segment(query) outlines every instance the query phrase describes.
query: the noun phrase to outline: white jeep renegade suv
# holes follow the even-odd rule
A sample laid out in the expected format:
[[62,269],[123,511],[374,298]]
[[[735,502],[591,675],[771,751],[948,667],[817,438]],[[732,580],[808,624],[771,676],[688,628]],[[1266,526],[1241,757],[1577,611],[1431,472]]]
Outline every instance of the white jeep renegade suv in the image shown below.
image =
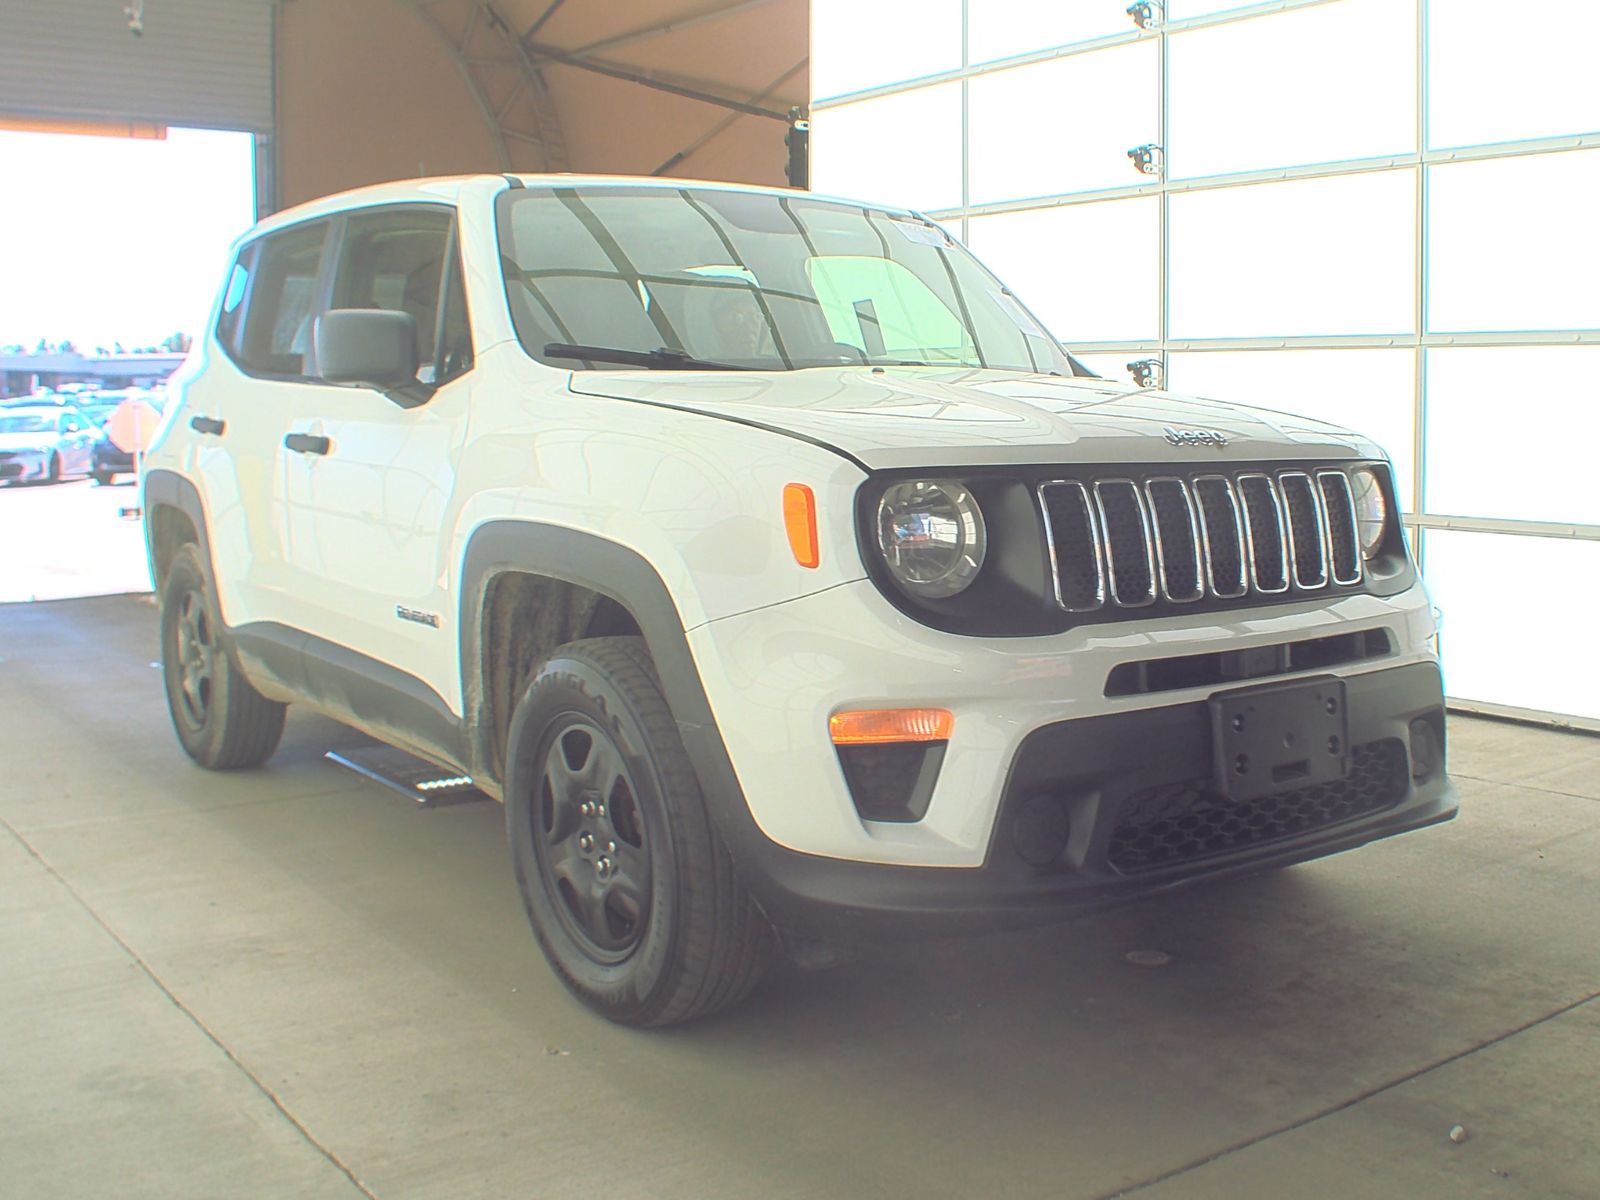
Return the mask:
[[1299,418],[1133,388],[1090,375],[960,244],[918,214],[788,192],[675,181],[489,176],[381,185],[276,214],[242,239],[210,324],[179,373],[145,481],[145,503],[171,716],[186,751],[208,768],[253,767],[274,751],[288,702],[303,703],[474,780],[505,803],[514,867],[537,939],[565,984],[611,1020],[663,1026],[727,1006],[750,990],[777,947],[1062,917],[1206,876],[1289,864],[1450,818],[1456,803],[1444,766],[1444,710],[1429,606],[1403,539],[1385,455],[1362,436]]

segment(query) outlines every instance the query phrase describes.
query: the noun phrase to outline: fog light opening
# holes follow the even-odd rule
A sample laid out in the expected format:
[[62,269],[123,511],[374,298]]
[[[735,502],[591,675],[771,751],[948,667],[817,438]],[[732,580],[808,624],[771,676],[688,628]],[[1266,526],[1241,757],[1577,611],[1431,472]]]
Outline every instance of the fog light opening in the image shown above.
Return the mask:
[[1412,721],[1409,726],[1410,742],[1411,774],[1414,782],[1421,784],[1431,778],[1441,767],[1443,758],[1442,742],[1432,721],[1426,718],[1419,718]]
[[1031,866],[1045,867],[1058,860],[1066,847],[1070,832],[1070,822],[1064,804],[1057,798],[1044,793],[1026,798],[1018,808],[1012,824],[1013,843],[1018,855]]

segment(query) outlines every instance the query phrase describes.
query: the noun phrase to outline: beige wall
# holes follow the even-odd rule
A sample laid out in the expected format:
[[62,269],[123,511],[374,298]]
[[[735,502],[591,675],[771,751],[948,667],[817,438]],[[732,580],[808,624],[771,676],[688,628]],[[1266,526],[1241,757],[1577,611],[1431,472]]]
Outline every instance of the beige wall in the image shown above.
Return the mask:
[[[451,53],[404,0],[284,0],[279,10],[277,40],[278,197],[283,206],[365,183],[424,175],[500,170],[500,148]],[[729,110],[560,64],[549,64],[542,71],[574,172],[649,174],[727,119]],[[770,0],[742,12],[604,52],[613,64],[707,82],[719,93],[748,100],[805,61],[809,46],[809,0]],[[664,174],[782,185],[786,160],[783,123],[746,114]],[[567,50],[713,7],[704,0],[568,0],[537,36],[538,40]],[[761,105],[778,112],[806,101],[810,81],[804,65]],[[496,7],[513,30],[525,30],[548,6],[548,0],[497,0]],[[427,7],[454,37],[464,30],[472,0],[442,0]],[[539,146],[511,137],[503,143],[513,170],[546,170]],[[491,107],[498,109],[511,95],[517,73],[500,69],[479,73]],[[480,21],[468,52],[479,59],[506,55],[505,46]],[[527,108],[513,97],[504,123],[514,129],[533,129]]]
[[421,23],[392,0],[286,0],[279,9],[276,56],[277,68],[278,197],[283,206],[363,184],[429,174],[449,174],[497,169],[493,143],[454,65]]

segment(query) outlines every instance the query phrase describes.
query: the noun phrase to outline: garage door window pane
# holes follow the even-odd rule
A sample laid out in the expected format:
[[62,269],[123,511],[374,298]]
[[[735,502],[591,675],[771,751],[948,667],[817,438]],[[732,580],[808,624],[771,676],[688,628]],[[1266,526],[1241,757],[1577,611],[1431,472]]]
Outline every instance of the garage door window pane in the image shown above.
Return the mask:
[[889,0],[812,0],[811,77],[813,98],[820,99],[955,69],[961,66],[961,0],[919,0],[914,8]]
[[[1590,617],[1594,595],[1600,594],[1600,542],[1433,530],[1424,533],[1425,575],[1431,597],[1444,613],[1440,644],[1449,696],[1600,719],[1600,631]],[[1530,589],[1538,589],[1539,619],[1530,619]]]
[[816,191],[893,205],[936,211],[961,205],[961,93],[959,84],[952,83],[819,111],[813,117],[811,183]]
[[1600,150],[1524,156],[1500,160],[1451,164],[1430,168],[1431,250],[1429,294],[1430,330],[1441,331],[1574,329],[1600,327],[1600,292],[1593,281],[1600,275],[1600,227],[1595,218],[1596,197],[1600,195],[1600,154]]
[[968,5],[968,51],[970,61],[976,63],[1127,32],[1133,27],[1122,3],[1064,2],[1060,0],[983,0]]
[[1551,7],[1494,0],[1431,0],[1429,11],[1430,144],[1444,147],[1600,131],[1600,90],[1595,81],[1594,48],[1600,41],[1600,6],[1588,1]]
[[1389,453],[1394,463],[1397,489],[1404,509],[1413,511],[1413,452],[1415,352],[1410,350],[1282,350],[1274,351],[1179,353],[1170,356],[1170,386],[1176,391],[1290,413],[1347,427],[1374,440]]
[[1393,0],[1347,0],[1343,3],[1176,34],[1170,44],[1171,111],[1169,163],[1173,177],[1188,177],[1407,152],[1415,147],[1415,20],[1413,3]]
[[1158,92],[1158,51],[1154,42],[1144,42],[974,78],[970,83],[970,199],[975,204],[1140,183],[1142,179],[1126,156],[1129,147],[1156,140],[1159,127]]
[[1594,447],[1600,444],[1600,347],[1471,348],[1428,350],[1427,512],[1441,514],[1600,524],[1600,490],[1594,485]]
[[1155,197],[1067,206],[1046,210],[973,219],[969,223],[970,247],[1069,348],[1074,342],[1149,339],[1157,330],[1157,199]]
[[1414,174],[1409,170],[1182,193],[1171,197],[1171,327],[1176,338],[1409,332],[1414,324]]

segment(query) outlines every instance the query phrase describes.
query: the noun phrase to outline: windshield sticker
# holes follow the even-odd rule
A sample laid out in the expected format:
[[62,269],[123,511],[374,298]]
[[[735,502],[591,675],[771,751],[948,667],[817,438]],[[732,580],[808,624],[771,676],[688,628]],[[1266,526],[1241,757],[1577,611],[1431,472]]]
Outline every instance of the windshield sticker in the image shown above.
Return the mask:
[[942,248],[949,244],[949,237],[941,228],[915,221],[891,219],[890,223],[896,228],[910,241],[914,243]]

